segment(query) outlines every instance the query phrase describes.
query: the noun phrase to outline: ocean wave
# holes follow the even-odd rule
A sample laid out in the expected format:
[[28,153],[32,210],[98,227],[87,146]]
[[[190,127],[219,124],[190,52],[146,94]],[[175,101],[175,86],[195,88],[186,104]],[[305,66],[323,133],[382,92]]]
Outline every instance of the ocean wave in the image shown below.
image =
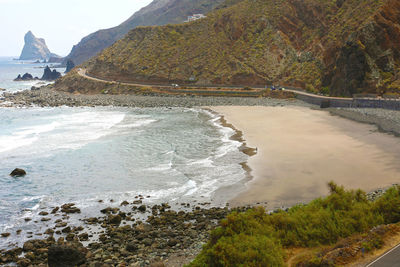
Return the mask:
[[230,152],[235,151],[241,146],[242,146],[242,142],[237,141],[232,139],[232,136],[235,135],[236,131],[230,127],[222,125],[221,120],[222,116],[218,114],[211,112],[207,110],[203,110],[204,113],[211,117],[210,121],[213,125],[219,132],[221,136],[222,145],[217,148],[214,155],[215,158],[220,158],[226,155]]
[[142,127],[148,125],[157,121],[158,120],[150,119],[147,119],[143,120],[139,120],[135,122],[127,124],[123,124],[115,126],[118,128],[135,128]]
[[77,149],[87,144],[92,141],[96,140],[111,133],[114,126],[123,121],[125,114],[120,112],[111,112],[85,111],[70,114],[54,115],[44,115],[35,121],[36,124],[32,126],[21,127],[14,130],[12,134],[0,136],[0,153],[14,151],[18,148],[25,147],[25,150],[19,150],[17,154],[40,154],[47,155],[57,150],[72,149]]

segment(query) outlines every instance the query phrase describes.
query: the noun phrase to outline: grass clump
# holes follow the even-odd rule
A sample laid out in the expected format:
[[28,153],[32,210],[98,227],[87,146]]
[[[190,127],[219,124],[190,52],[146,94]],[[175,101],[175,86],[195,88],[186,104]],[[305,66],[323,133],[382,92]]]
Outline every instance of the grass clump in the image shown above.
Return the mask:
[[[374,202],[367,200],[366,193],[360,190],[346,190],[333,182],[329,183],[330,195],[324,198],[318,198],[306,205],[298,205],[291,208],[287,211],[280,211],[269,214],[261,207],[254,208],[242,213],[234,212],[220,222],[220,226],[211,233],[210,239],[198,256],[189,266],[285,266],[284,261],[285,257],[284,248],[301,247],[308,248],[334,244],[340,239],[356,234],[365,232],[377,225],[400,222],[400,188],[396,186],[390,189],[380,198]],[[373,242],[364,244],[366,251],[382,246],[381,242],[378,238]]]

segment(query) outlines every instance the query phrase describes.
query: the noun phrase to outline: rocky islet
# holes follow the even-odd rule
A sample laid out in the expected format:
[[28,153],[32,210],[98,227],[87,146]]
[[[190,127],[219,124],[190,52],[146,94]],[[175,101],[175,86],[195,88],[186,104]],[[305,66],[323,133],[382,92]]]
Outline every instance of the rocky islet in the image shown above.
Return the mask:
[[25,43],[23,49],[19,58],[21,60],[46,60],[50,58],[51,57],[60,57],[56,55],[52,53],[51,53],[46,44],[45,40],[42,38],[38,38],[30,31],[28,31],[25,36],[24,39]]
[[49,81],[54,81],[61,77],[62,76],[60,72],[59,72],[55,69],[51,70],[49,66],[46,66],[44,70],[44,72],[41,78],[40,79],[37,77],[33,77],[30,73],[26,73],[21,76],[21,74],[20,74],[13,80],[16,81],[32,81],[36,80]]

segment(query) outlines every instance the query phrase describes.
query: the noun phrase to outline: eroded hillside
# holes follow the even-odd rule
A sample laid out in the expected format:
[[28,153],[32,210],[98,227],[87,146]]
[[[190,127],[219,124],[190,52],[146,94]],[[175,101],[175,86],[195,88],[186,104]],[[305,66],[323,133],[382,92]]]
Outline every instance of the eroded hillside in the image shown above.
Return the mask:
[[260,85],[278,83],[306,88],[311,91],[321,91],[335,95],[347,96],[360,92],[400,92],[399,70],[400,62],[400,2],[395,0],[245,0],[231,6],[216,10],[203,19],[189,23],[156,27],[140,27],[131,31],[122,39],[85,64],[89,74],[98,77],[111,80],[153,83],[178,83],[250,85]]

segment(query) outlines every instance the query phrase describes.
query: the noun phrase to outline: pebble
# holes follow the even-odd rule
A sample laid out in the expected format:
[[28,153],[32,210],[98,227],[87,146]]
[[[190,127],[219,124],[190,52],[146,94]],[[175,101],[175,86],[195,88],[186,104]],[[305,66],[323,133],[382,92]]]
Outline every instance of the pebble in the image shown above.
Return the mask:
[[186,96],[159,95],[155,94],[149,95],[105,95],[101,94],[95,95],[74,95],[62,92],[52,90],[51,87],[42,87],[38,90],[27,90],[19,92],[13,94],[5,92],[3,96],[3,100],[0,100],[0,105],[13,106],[29,106],[34,105],[42,107],[49,106],[55,107],[64,105],[69,106],[111,106],[134,107],[183,107],[206,106],[229,105],[256,106],[254,105],[265,106],[288,105],[293,105],[310,106],[307,103],[292,99],[287,100],[283,99],[240,97],[218,97]]

